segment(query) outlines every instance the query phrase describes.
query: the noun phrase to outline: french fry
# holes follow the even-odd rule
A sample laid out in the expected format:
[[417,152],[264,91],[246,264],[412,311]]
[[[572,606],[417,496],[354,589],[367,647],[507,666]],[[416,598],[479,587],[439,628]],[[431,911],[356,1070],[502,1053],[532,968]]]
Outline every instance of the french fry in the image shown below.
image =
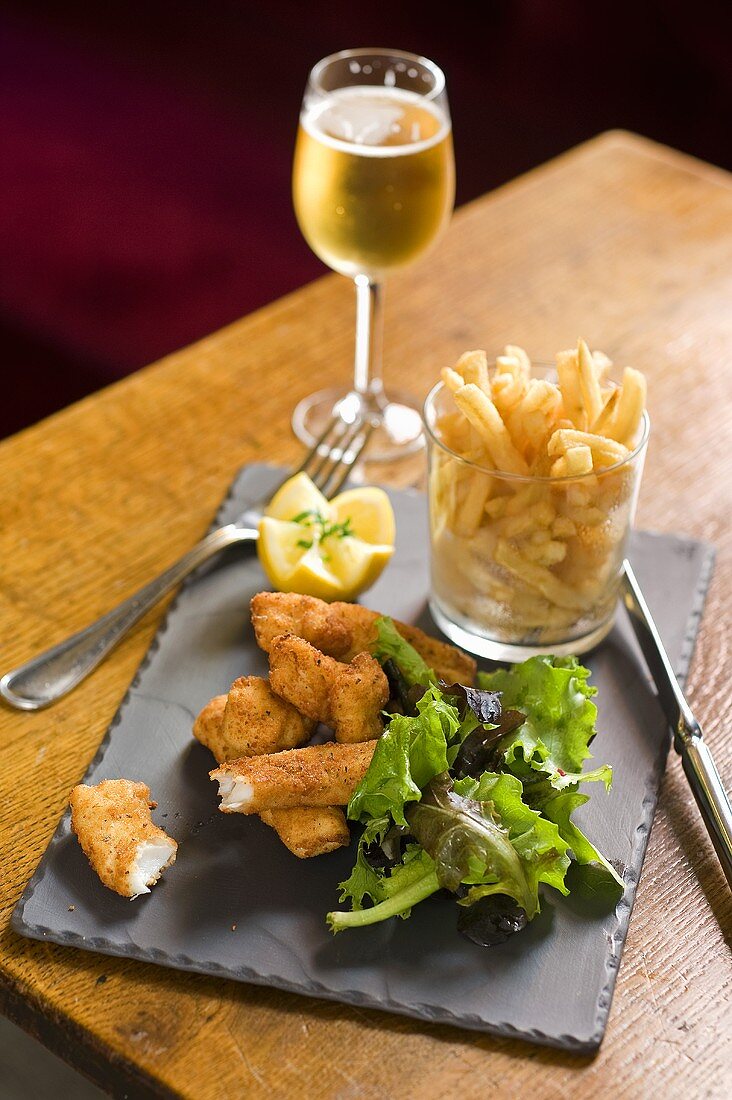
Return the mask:
[[576,525],[573,520],[566,516],[559,514],[553,522],[551,529],[552,536],[558,539],[563,538],[567,539],[573,536],[577,533]]
[[558,456],[565,455],[569,449],[583,444],[590,449],[594,464],[599,467],[614,465],[627,456],[627,448],[613,439],[574,429],[557,429],[550,438],[547,448],[549,456]]
[[582,611],[586,603],[579,594],[550,571],[547,567],[528,561],[505,539],[499,539],[496,546],[495,557],[497,562],[531,588],[536,589],[551,602],[569,610]]
[[529,379],[531,372],[531,361],[527,353],[522,347],[514,345],[507,345],[504,349],[504,355],[518,362],[521,372],[525,379]]
[[509,354],[504,354],[496,358],[495,371],[495,375],[507,374],[516,379],[526,379],[526,375],[521,362],[516,356]]
[[545,490],[543,486],[529,483],[524,485],[507,498],[506,513],[510,515],[516,515],[521,513],[524,509],[542,499],[545,494]]
[[455,372],[462,376],[465,382],[477,384],[489,398],[491,394],[486,352],[482,350],[477,350],[463,353],[455,367]]
[[458,410],[445,414],[437,421],[436,427],[441,438],[450,449],[459,453],[465,453],[471,445],[471,429],[463,414]]
[[588,424],[593,424],[602,410],[603,404],[596,368],[592,355],[585,341],[580,338],[578,342],[577,359],[580,387],[584,409]]
[[487,501],[484,507],[485,513],[493,519],[506,515],[509,498],[506,496],[498,496],[492,498]]
[[554,509],[549,501],[540,501],[518,514],[504,517],[496,521],[496,528],[504,537],[515,538],[525,534],[529,534],[537,529],[546,528],[553,522],[556,514]]
[[562,541],[551,540],[539,545],[530,544],[521,547],[521,554],[527,560],[546,567],[550,567],[563,561],[567,553],[567,545]]
[[613,439],[629,446],[635,438],[646,402],[647,385],[645,377],[641,372],[628,367],[624,371],[620,395],[611,421],[608,427],[608,435]]
[[515,446],[526,456],[539,450],[542,444],[556,421],[561,405],[561,398],[556,386],[545,380],[531,379],[522,398],[511,408],[505,418],[506,423]]
[[575,350],[559,352],[556,357],[556,364],[565,415],[570,419],[576,428],[583,429],[588,425],[583,404],[577,359],[577,354]]
[[473,536],[481,521],[487,501],[491,491],[492,480],[489,475],[476,471],[472,471],[466,494],[463,500],[456,509],[453,524],[453,529],[458,536],[466,538]]
[[578,444],[573,446],[569,446],[565,451],[553,464],[551,468],[552,477],[579,476],[589,474],[593,469],[593,456],[590,447],[585,444]]
[[590,425],[590,429],[593,434],[602,435],[606,434],[606,430],[612,419],[620,393],[619,388],[613,388],[610,392],[601,411],[594,422]]
[[441,371],[441,378],[443,382],[453,394],[465,384],[465,379],[455,369],[448,367],[444,367]]
[[528,465],[522,456],[515,448],[505,425],[491,399],[475,383],[468,383],[455,393],[455,400],[458,406],[480,434],[495,469],[511,473],[524,475],[528,474]]

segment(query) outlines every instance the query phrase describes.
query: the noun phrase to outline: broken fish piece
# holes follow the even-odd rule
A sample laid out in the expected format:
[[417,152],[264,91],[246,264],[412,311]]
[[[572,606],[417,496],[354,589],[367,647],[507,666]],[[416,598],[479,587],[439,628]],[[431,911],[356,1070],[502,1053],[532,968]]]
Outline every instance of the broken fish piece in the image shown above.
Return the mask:
[[105,886],[130,900],[150,892],[150,887],[156,883],[165,869],[175,861],[178,844],[152,821],[151,810],[157,803],[150,802],[150,790],[144,783],[118,779],[105,780],[94,786],[82,784],[76,786],[70,794],[71,826],[92,868]]

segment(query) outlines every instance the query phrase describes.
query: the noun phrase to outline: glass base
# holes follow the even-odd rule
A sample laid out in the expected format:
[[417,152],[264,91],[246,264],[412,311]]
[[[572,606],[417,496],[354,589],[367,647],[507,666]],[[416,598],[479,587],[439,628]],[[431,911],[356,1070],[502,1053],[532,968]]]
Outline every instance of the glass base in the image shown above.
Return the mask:
[[359,415],[365,420],[373,418],[379,422],[367,448],[363,458],[369,462],[391,462],[419,452],[425,444],[419,403],[408,394],[397,392],[388,397],[383,393],[365,397],[353,391],[331,388],[314,393],[301,401],[294,410],[292,424],[295,434],[306,446],[311,447],[324,430],[335,411],[351,424]]
[[431,597],[429,603],[430,612],[436,624],[449,640],[462,649],[477,656],[503,663],[517,663],[542,654],[550,654],[560,657],[573,655],[579,656],[594,648],[605,638],[612,628],[614,621],[614,615],[590,632],[562,643],[548,643],[542,646],[523,645],[504,642],[469,631],[458,625],[446,615],[435,598]]

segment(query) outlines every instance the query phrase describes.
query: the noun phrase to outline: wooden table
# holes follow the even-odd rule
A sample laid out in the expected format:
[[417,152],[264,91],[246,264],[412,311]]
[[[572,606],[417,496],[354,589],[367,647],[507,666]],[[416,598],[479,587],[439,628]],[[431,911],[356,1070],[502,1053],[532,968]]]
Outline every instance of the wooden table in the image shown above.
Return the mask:
[[[23,940],[8,930],[8,917],[56,825],[70,789],[83,773],[156,629],[161,614],[151,615],[87,683],[46,713],[21,714],[2,709],[0,1002],[6,1013],[116,1095],[178,1094],[189,1097],[481,1097],[566,1096],[719,1097],[730,1087],[732,966],[722,930],[732,928],[730,896],[675,757],[666,774],[604,1045],[595,1060],[351,1008]],[[690,679],[690,694],[728,786],[732,785],[730,593],[732,589],[732,308],[732,187],[725,173],[631,135],[610,132],[459,211],[446,241],[428,263],[393,280],[389,293],[385,352],[389,379],[423,394],[441,367],[469,348],[519,342],[543,358],[584,335],[619,361],[648,371],[653,430],[639,517],[642,526],[700,536],[716,543],[719,555]],[[294,461],[300,452],[288,426],[291,408],[318,383],[343,382],[349,370],[353,332],[352,287],[335,276],[323,279],[0,445],[0,667],[10,667],[91,620],[165,566],[204,533],[235,470],[249,459]]]

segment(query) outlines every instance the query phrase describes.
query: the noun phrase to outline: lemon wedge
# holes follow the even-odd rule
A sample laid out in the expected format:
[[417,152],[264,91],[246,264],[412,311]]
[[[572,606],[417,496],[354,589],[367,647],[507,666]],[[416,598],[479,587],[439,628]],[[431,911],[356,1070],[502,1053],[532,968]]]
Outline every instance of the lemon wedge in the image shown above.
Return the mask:
[[374,487],[349,489],[329,502],[306,475],[301,472],[288,480],[274,495],[259,525],[258,553],[260,561],[272,585],[283,592],[295,592],[315,596],[328,601],[354,599],[376,581],[394,552],[395,522],[392,508],[385,491]]

